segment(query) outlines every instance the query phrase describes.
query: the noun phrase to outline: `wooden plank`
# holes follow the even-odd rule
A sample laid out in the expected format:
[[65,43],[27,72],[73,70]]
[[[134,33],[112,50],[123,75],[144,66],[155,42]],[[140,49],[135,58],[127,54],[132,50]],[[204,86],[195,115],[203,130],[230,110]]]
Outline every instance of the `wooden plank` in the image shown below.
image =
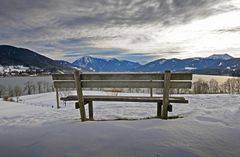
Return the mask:
[[[82,73],[82,79],[85,80],[164,80],[164,74],[160,73],[112,73],[102,73],[98,72],[100,73]],[[171,78],[171,80],[192,80],[192,74],[190,73],[172,73]],[[74,75],[72,74],[52,74],[52,79],[55,80],[74,80]]]
[[75,81],[54,81],[53,83],[55,88],[76,88],[76,86]]
[[74,74],[52,74],[52,79],[55,80],[74,80]]
[[170,81],[170,88],[191,88],[192,86],[192,82],[190,81]]
[[163,82],[158,82],[142,81],[83,81],[82,83],[82,87],[85,88],[92,88],[96,87],[101,88],[150,88],[163,87]]
[[[164,80],[164,74],[158,73],[83,73],[83,75],[82,79],[85,80]],[[192,74],[188,73],[175,73],[171,76],[171,80],[192,80]]]
[[[82,88],[163,88],[165,83],[157,81],[153,82],[145,81],[82,81]],[[54,81],[53,83],[55,88],[76,88],[75,81]],[[191,82],[173,82],[172,80],[170,87],[171,88],[191,88],[192,84]]]
[[[84,97],[86,101],[114,101],[118,102],[116,101],[125,102],[161,102],[164,100],[159,97],[154,97],[154,99],[153,99],[149,97],[106,97],[108,96],[102,97],[93,97],[95,96],[91,97],[86,96]],[[172,103],[188,103],[188,101],[187,100],[179,99],[169,99],[169,102]]]
[[88,105],[89,111],[89,120],[94,120],[93,117],[93,101],[89,101]]
[[[164,82],[162,81],[151,81],[153,82],[147,81],[82,81],[82,87],[85,88],[121,88],[163,88],[164,86]],[[192,83],[190,82],[172,82],[170,86],[170,88],[191,88]],[[59,87],[61,85],[53,84]]]
[[[84,97],[84,102],[85,104],[89,102],[90,101],[114,101],[131,102],[162,102],[163,98],[164,97],[151,97],[127,96],[114,96],[96,95],[87,95],[85,96]],[[188,99],[187,101],[184,97],[170,97],[169,100],[170,103],[188,103]],[[66,97],[60,99],[62,100],[67,101],[74,101],[78,100],[78,97],[76,95],[73,95],[69,96]]]
[[75,82],[77,89],[78,102],[80,107],[80,111],[81,121],[85,121],[86,119],[85,109],[84,104],[84,100],[82,90],[80,76],[80,71],[76,70],[74,73]]
[[171,78],[170,76],[171,80],[192,80],[193,76],[192,73],[171,73]]
[[163,102],[161,110],[161,118],[163,119],[167,119],[168,117],[168,112],[169,98],[170,84],[171,84],[170,80],[171,76],[171,72],[169,71],[165,71],[164,82],[163,97]]
[[163,75],[160,75],[156,73],[84,73],[83,76],[83,80],[163,80]]

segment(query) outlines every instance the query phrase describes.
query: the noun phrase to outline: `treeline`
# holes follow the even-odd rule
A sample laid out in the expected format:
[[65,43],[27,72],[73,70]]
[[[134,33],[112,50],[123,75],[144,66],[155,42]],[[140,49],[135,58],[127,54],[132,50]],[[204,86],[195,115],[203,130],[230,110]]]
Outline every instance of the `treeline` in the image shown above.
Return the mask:
[[192,93],[195,94],[240,94],[240,78],[228,78],[224,83],[220,84],[214,79],[212,79],[209,81],[205,81],[201,79],[193,83]]
[[[198,81],[193,82],[192,87],[191,89],[172,89],[169,91],[173,94],[240,94],[240,78],[230,78],[221,84],[216,80],[214,79],[209,80],[211,81],[206,81],[202,79],[196,80]],[[129,88],[129,89],[122,91],[124,92],[137,93],[150,93],[150,89],[142,89],[138,88],[134,89],[135,88]],[[163,89],[159,89],[155,88],[153,89],[153,93],[157,94],[161,94],[163,93]]]
[[36,83],[30,82],[32,81],[26,81],[23,86],[17,86],[19,85],[14,86],[8,85],[7,87],[3,85],[0,85],[0,98],[5,96],[10,97],[17,97],[17,102],[19,97],[19,96],[26,95],[36,94],[50,92],[54,91],[54,89],[53,84],[45,81],[39,81]]
[[[211,81],[206,81],[202,79],[196,80],[198,81],[193,82],[192,89],[171,89],[171,93],[176,94],[240,94],[240,78],[230,78],[223,82],[225,83],[219,84],[217,80],[213,79],[209,80]],[[23,86],[12,86],[10,85],[6,87],[4,85],[0,85],[0,98],[5,97],[3,96],[12,97],[16,97],[18,102],[19,97],[23,95],[39,94],[40,93],[53,92],[54,88],[53,84],[45,81],[39,81],[36,83],[30,81],[26,82],[25,82]],[[116,89],[106,90],[106,91],[115,92],[120,92],[141,93],[150,93],[150,89],[130,88],[126,89]],[[62,96],[66,96],[70,94],[70,91],[66,89],[61,89],[60,95]],[[156,89],[158,88],[154,89],[153,88],[153,93],[160,94],[164,91],[161,89]],[[98,89],[96,90],[101,90],[105,91],[104,89]]]

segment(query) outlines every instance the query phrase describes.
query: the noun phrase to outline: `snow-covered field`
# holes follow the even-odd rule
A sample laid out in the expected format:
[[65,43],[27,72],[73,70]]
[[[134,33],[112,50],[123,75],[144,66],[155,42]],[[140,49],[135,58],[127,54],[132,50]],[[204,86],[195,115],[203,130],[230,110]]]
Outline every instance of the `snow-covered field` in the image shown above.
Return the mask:
[[[21,97],[21,103],[7,102],[0,100],[0,157],[23,156],[51,156],[66,157],[70,156],[77,157],[93,156],[102,157],[134,157],[132,156],[141,157],[172,157],[176,156],[193,157],[210,157],[214,156],[231,157],[238,157],[240,153],[240,95],[184,95],[190,101],[189,104],[173,104],[173,112],[169,115],[179,115],[184,118],[168,120],[152,119],[143,119],[148,117],[152,117],[156,115],[156,104],[152,103],[136,103],[114,102],[94,102],[94,117],[96,121],[80,122],[79,117],[79,110],[74,109],[74,102],[68,102],[66,107],[61,103],[61,109],[56,109],[55,104],[55,93],[48,93]],[[126,120],[116,121],[113,119],[123,119],[127,118],[132,119],[142,119],[144,120]],[[108,94],[88,91],[84,94]]]

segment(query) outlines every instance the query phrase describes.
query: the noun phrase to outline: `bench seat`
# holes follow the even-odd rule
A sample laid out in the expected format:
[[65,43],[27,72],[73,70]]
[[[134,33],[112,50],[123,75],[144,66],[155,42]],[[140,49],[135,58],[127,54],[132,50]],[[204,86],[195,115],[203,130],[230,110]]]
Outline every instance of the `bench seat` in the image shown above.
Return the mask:
[[[85,94],[84,99],[85,104],[89,102],[90,101],[114,101],[131,102],[155,102],[162,103],[163,99],[163,97],[153,97],[129,96],[114,96],[96,95],[86,95]],[[188,99],[187,101],[184,97],[169,97],[169,103],[188,103]],[[67,101],[77,101],[78,99],[77,95],[72,95],[65,97],[61,97],[60,100]]]

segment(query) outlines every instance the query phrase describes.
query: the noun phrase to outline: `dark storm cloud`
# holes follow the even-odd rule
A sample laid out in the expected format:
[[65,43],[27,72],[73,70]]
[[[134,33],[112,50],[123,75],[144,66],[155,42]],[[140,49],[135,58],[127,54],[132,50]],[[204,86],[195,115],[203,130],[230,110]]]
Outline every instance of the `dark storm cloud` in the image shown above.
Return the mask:
[[81,16],[74,16],[64,19],[59,19],[59,24],[61,25],[73,27],[80,25],[94,24],[99,25],[105,24],[114,25],[119,25],[126,24],[128,25],[143,24],[151,22],[158,23],[168,26],[169,25],[180,24],[188,22],[195,19],[202,18],[209,16],[216,13],[221,10],[212,9],[212,6],[222,2],[218,0],[164,0],[166,1],[152,0],[147,1],[145,0],[135,0],[113,1],[99,0],[91,1],[87,0],[83,0],[74,4],[82,9],[74,11]]
[[[227,0],[145,0],[41,0],[37,1],[33,0],[0,0],[0,43],[9,43],[13,45],[18,45],[38,50],[40,52],[48,52],[51,56],[51,51],[57,52],[59,51],[63,53],[62,57],[74,57],[89,54],[107,56],[111,55],[123,58],[131,52],[133,57],[142,58],[145,56],[162,56],[175,54],[174,45],[165,49],[164,44],[160,45],[156,42],[156,46],[151,46],[155,41],[153,27],[159,32],[163,31],[167,28],[185,24],[195,20],[201,19],[223,12],[234,10],[237,8],[233,5],[223,5]],[[142,51],[138,49],[141,45],[148,43],[149,50]],[[151,50],[151,48],[159,45],[159,50]],[[137,55],[137,52],[141,52],[141,55]],[[155,51],[154,55],[150,54]],[[145,30],[151,34],[147,34]]]
[[[112,25],[125,24],[129,25],[151,23],[151,22],[158,23],[165,25],[179,24],[191,21],[192,20],[209,16],[216,13],[216,10],[211,6],[223,2],[218,0],[162,0],[164,1],[154,0],[114,0],[70,0],[66,1],[60,0],[44,0],[40,1],[24,0],[1,0],[0,5],[0,19],[6,21],[1,21],[1,26],[4,22],[10,24],[15,24],[14,26],[18,24],[29,25],[39,24],[40,23],[35,21],[44,21],[48,23],[41,23],[47,27],[52,27],[45,24],[64,26],[67,27],[92,24],[97,25]],[[43,13],[50,16],[38,18],[39,17],[38,13]],[[31,23],[24,23],[26,22],[33,22]],[[53,23],[49,22],[52,20]]]

